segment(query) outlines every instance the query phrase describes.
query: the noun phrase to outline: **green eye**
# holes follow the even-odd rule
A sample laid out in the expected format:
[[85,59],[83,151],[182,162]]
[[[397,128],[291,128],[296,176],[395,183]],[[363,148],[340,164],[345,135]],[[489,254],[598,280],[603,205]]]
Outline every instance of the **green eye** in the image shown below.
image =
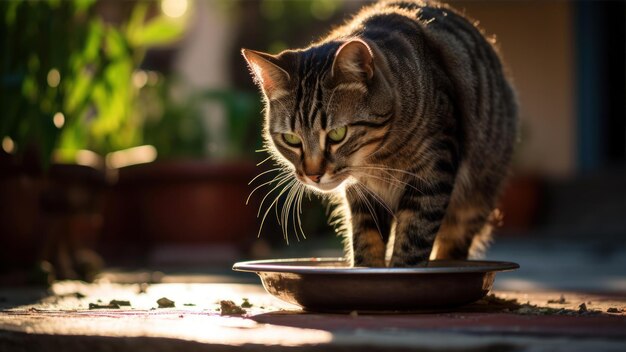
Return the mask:
[[290,133],[283,133],[282,136],[284,141],[288,144],[292,146],[299,146],[301,143],[301,139],[297,135]]
[[336,128],[328,132],[328,137],[332,142],[336,143],[340,142],[345,138],[347,130],[347,126],[341,126],[343,127]]

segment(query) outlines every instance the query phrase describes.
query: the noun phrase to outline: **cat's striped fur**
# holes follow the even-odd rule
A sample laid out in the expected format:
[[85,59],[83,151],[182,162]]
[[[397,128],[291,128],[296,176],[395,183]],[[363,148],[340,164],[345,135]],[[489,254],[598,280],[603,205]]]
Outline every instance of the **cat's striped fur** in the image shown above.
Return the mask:
[[[439,3],[415,1],[387,1],[365,8],[350,21],[320,41],[302,50],[287,50],[275,56],[244,49],[243,53],[266,98],[266,122],[264,134],[276,160],[292,170],[298,180],[314,189],[340,196],[344,204],[343,222],[346,227],[346,253],[352,264],[362,266],[413,266],[426,264],[429,258],[465,259],[487,240],[491,231],[490,220],[509,167],[517,130],[517,109],[513,91],[505,76],[500,60],[493,46],[474,25],[457,12]],[[385,264],[385,253],[389,242],[393,242],[392,255]],[[331,141],[343,132],[346,136],[339,141]]]

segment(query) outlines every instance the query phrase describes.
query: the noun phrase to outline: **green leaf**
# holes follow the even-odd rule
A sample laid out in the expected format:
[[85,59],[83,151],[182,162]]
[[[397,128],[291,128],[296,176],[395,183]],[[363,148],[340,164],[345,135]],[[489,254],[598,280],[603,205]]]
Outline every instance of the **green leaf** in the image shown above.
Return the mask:
[[12,27],[14,25],[17,13],[17,9],[20,4],[20,2],[16,1],[10,1],[6,2],[3,2],[2,5],[3,9],[6,5],[5,21],[8,28]]
[[107,56],[112,59],[121,58],[127,56],[127,48],[126,43],[124,38],[118,30],[111,27],[107,29],[107,34],[105,38]]
[[90,75],[84,72],[80,72],[74,77],[75,81],[73,81],[70,88],[69,88],[67,97],[65,103],[65,110],[73,113],[81,110],[82,106],[85,102],[85,100],[89,95],[92,84],[92,79]]
[[129,40],[134,47],[146,46],[147,47],[152,46],[165,45],[173,42],[181,37],[184,31],[184,22],[179,20],[172,19],[162,16],[160,16],[147,23],[143,28],[137,29],[129,39]]
[[148,4],[145,2],[140,2],[135,5],[128,22],[126,26],[126,37],[131,38],[135,36],[137,31],[141,29],[145,20],[146,15],[148,8]]
[[95,59],[98,57],[101,41],[103,34],[104,30],[102,22],[99,20],[93,20],[90,24],[88,34],[83,52],[83,56],[85,61],[90,61]]
[[85,11],[95,3],[95,0],[74,0],[74,5],[76,13],[84,12]]

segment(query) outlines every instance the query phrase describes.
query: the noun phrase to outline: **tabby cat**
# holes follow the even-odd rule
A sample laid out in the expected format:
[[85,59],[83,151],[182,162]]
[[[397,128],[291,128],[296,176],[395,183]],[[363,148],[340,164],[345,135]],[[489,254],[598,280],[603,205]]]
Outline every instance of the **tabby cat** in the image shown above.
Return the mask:
[[265,98],[266,110],[264,138],[275,160],[289,170],[293,185],[307,187],[340,200],[343,211],[346,256],[354,266],[383,267],[425,266],[430,259],[465,259],[481,251],[489,239],[497,199],[508,171],[517,131],[517,107],[515,97],[493,44],[466,18],[446,5],[420,1],[383,1],[365,8],[351,20],[321,40],[304,49],[286,50],[275,56],[243,48],[243,54]]

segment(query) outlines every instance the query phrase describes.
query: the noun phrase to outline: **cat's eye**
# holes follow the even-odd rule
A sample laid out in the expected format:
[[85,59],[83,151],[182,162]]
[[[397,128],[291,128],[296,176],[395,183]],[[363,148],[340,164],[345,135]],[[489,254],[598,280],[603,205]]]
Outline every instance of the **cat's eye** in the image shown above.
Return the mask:
[[290,133],[283,133],[282,136],[283,140],[288,144],[291,146],[299,146],[301,143],[301,139],[297,135]]
[[336,128],[328,132],[328,137],[332,143],[338,143],[342,141],[345,137],[347,132],[347,126],[341,126],[343,127]]

